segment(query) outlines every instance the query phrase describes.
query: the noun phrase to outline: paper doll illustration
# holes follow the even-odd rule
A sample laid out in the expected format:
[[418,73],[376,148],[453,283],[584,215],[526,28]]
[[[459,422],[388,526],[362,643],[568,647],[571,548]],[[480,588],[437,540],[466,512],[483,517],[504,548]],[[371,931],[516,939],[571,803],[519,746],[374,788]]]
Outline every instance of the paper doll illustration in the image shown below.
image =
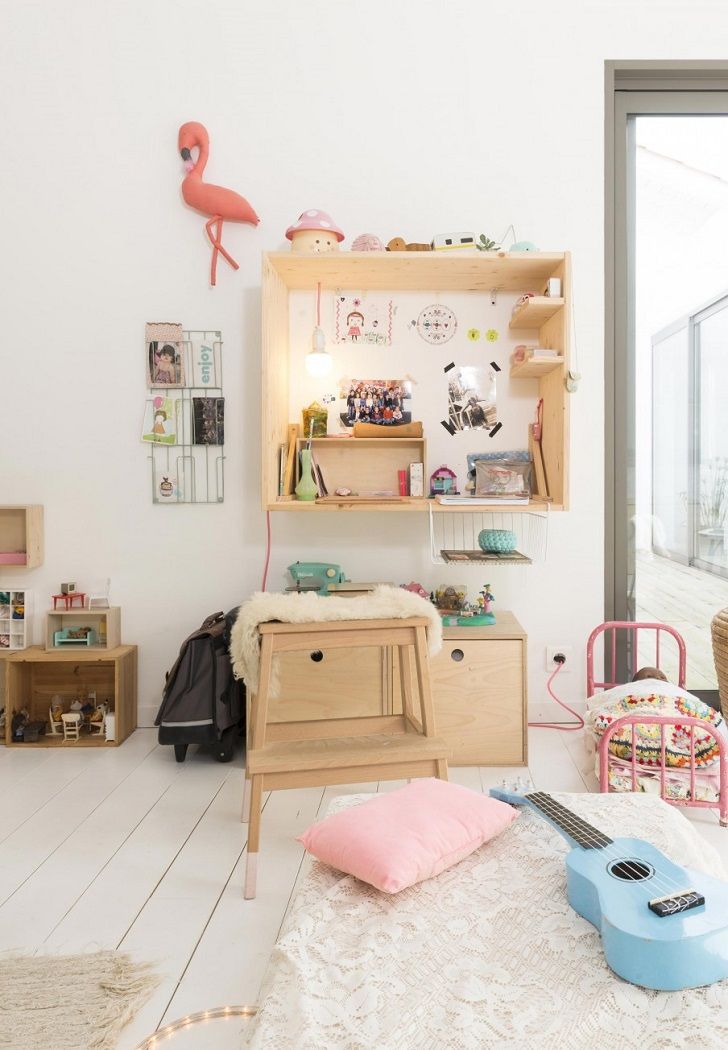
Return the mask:
[[335,295],[335,342],[340,343],[379,345],[391,345],[393,308],[392,300],[371,294],[367,295],[353,293]]

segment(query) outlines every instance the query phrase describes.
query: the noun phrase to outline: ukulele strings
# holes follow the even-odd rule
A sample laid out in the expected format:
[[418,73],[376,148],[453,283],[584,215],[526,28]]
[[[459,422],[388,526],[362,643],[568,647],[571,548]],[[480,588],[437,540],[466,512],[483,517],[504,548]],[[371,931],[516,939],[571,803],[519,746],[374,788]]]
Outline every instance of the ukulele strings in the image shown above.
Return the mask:
[[[528,795],[524,796],[539,813],[550,816],[561,823],[567,831],[570,825],[579,830],[581,837],[588,841],[599,842],[595,835],[584,835],[583,826],[603,838],[610,838],[567,809],[546,793],[542,792],[532,792],[534,798],[539,797],[539,805],[532,801]],[[671,877],[665,875],[655,868],[653,877],[645,879],[636,869],[632,868],[640,877],[634,880],[624,880],[625,888],[629,886],[646,891],[648,901],[653,895],[653,889],[669,890],[673,896],[684,896],[685,886],[675,882]],[[692,929],[694,933],[708,933],[713,931],[714,927],[705,917],[704,913],[697,913],[692,918]],[[601,855],[607,857],[609,861],[621,861],[627,869],[631,867],[629,860],[621,856],[616,848],[612,851],[609,847],[598,846]],[[557,813],[559,807],[569,820]],[[553,815],[548,812],[548,806],[553,806],[554,810]]]
[[562,826],[579,843],[579,838],[592,844],[592,848],[599,849],[600,855],[607,858],[607,862],[621,861],[626,871],[631,871],[637,878],[627,881],[634,886],[641,885],[649,897],[653,896],[652,889],[656,888],[667,891],[684,891],[685,886],[678,883],[668,875],[655,868],[652,877],[646,879],[634,863],[639,858],[623,858],[611,839],[609,845],[605,845],[600,839],[610,838],[591,825],[543,792],[537,792],[524,796],[538,810]]
[[[610,838],[544,793],[536,792],[533,800],[529,799],[535,807],[564,827],[578,843],[580,838],[592,844],[608,862],[619,861],[624,865],[625,870],[631,871],[637,878],[628,881],[634,885],[641,884],[648,892],[648,896],[652,896],[651,887],[656,886],[663,890],[684,889],[670,877],[655,868],[651,879],[646,879],[634,863],[638,858],[624,858],[610,839],[608,845],[599,840]],[[589,832],[585,835],[584,828]]]

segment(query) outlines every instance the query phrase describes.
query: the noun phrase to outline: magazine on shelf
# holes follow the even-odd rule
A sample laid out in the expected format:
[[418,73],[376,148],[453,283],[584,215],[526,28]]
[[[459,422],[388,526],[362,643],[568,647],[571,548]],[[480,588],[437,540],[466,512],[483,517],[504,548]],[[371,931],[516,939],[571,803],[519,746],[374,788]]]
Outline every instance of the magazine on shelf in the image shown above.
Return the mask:
[[473,506],[480,506],[484,505],[495,506],[524,505],[529,503],[529,496],[520,497],[516,496],[499,497],[495,496],[484,497],[478,496],[448,496],[444,495],[435,497],[438,503],[444,505]]

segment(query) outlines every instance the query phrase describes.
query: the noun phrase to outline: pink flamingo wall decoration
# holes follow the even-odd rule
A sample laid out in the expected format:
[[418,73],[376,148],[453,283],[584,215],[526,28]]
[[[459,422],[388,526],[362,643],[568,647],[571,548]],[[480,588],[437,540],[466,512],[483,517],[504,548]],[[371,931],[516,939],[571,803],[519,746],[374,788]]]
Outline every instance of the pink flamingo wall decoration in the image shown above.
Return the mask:
[[[210,282],[213,287],[216,283],[217,258],[220,253],[235,270],[240,266],[225,249],[221,240],[223,223],[225,219],[255,225],[259,224],[259,217],[246,199],[231,189],[204,182],[203,175],[209,156],[209,138],[206,128],[198,122],[187,122],[180,127],[178,137],[178,147],[188,173],[182,184],[182,195],[185,202],[194,209],[210,217],[205,228],[212,247]],[[196,146],[199,152],[197,160],[193,161],[191,152]]]

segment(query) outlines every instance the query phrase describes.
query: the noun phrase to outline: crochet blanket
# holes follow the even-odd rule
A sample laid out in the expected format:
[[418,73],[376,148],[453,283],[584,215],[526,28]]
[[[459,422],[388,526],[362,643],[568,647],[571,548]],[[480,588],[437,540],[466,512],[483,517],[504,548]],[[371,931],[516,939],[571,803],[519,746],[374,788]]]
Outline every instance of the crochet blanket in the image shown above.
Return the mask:
[[[257,593],[240,607],[231,635],[230,653],[235,677],[244,680],[248,691],[256,693],[259,681],[260,640],[257,628],[260,623],[276,621],[290,623],[307,623],[350,620],[403,619],[413,617],[426,617],[428,621],[427,630],[429,656],[435,655],[442,647],[442,619],[432,604],[415,593],[400,588],[382,585],[369,594],[356,597],[323,597],[313,592],[287,594],[281,593]],[[279,682],[274,657],[269,696],[274,697],[278,695]]]

